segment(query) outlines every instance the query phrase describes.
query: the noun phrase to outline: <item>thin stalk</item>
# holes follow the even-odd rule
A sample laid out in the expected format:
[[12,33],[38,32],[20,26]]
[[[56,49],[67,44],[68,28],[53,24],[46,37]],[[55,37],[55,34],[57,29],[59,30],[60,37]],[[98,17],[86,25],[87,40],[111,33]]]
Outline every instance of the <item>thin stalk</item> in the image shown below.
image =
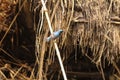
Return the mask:
[[[56,52],[60,65],[62,72],[64,80],[67,80],[67,77],[65,72],[64,67],[62,63],[62,58],[61,60],[60,52],[58,48],[57,44],[54,40],[54,44],[56,51]],[[51,34],[53,34],[53,31],[50,20],[47,10],[45,3],[43,0],[41,0],[45,13],[46,17],[49,27]]]

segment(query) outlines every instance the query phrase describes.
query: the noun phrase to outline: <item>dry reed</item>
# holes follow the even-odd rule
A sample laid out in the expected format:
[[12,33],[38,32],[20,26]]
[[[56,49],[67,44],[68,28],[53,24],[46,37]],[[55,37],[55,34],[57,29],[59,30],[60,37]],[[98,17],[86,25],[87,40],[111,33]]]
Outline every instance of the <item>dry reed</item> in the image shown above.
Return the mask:
[[[111,63],[116,71],[115,77],[116,76],[119,80],[120,71],[119,67],[120,55],[120,27],[119,29],[120,23],[120,1],[118,0],[64,0],[50,0],[48,1],[46,0],[46,5],[48,14],[49,14],[53,30],[63,29],[64,31],[62,35],[56,41],[60,50],[63,62],[64,63],[68,60],[71,55],[75,55],[76,56],[75,60],[77,60],[78,56],[77,54],[83,55],[90,59],[90,61],[94,63],[98,69],[101,74],[102,74],[103,80],[105,80],[105,76],[104,72],[105,64],[110,65]],[[1,35],[0,48],[0,53],[5,55],[10,58],[8,59],[8,60],[1,55],[0,62],[0,78],[3,79],[10,79],[15,80],[13,79],[26,80],[38,80],[39,77],[42,77],[43,80],[53,80],[56,75],[58,79],[59,80],[60,79],[60,75],[62,74],[59,69],[58,61],[55,54],[55,48],[52,41],[49,43],[45,43],[43,39],[50,35],[48,27],[47,21],[44,14],[41,1],[39,0],[33,0],[27,1],[19,0],[16,2],[12,1],[9,3],[5,3],[9,0],[0,0],[0,5],[5,4],[10,6],[9,9],[5,7],[4,6],[0,8],[0,30]],[[13,28],[19,26],[20,26],[16,19],[17,19],[20,14],[24,14],[24,12],[22,13],[20,12],[24,11],[23,8],[28,8],[24,10],[28,10],[33,14],[31,19],[33,19],[32,28],[28,27],[25,29],[30,29],[34,30],[37,37],[36,38],[36,43],[34,44],[35,48],[37,48],[33,54],[35,54],[35,59],[34,63],[30,64],[26,61],[24,62],[21,60],[13,57],[7,49],[9,48],[7,46],[12,44],[6,44],[7,35],[12,31],[15,33],[19,33],[17,32],[19,28]],[[10,39],[14,44],[16,39],[10,36]],[[29,3],[29,7],[25,7],[25,3]],[[18,6],[18,8],[14,7],[14,10],[12,10],[11,6]],[[29,22],[32,22],[29,20],[25,20],[28,21],[26,25],[28,26]],[[12,11],[14,14],[13,13],[14,17],[13,19],[11,16]],[[24,45],[24,49],[27,50],[27,49],[26,45],[22,44]],[[11,24],[5,24],[7,23],[3,21],[6,21]],[[27,52],[31,52],[30,48]],[[16,14],[15,9],[18,9]],[[9,73],[6,76],[5,72]],[[7,19],[9,16],[11,20]],[[41,59],[43,62],[39,63]],[[11,13],[7,13],[7,11],[10,12],[11,10]],[[57,71],[60,74],[56,74]],[[11,46],[10,49],[12,49],[12,47]],[[12,60],[9,61],[11,58]],[[14,47],[16,47],[15,44]],[[41,73],[41,75],[38,74]],[[18,36],[20,35],[15,35]],[[39,67],[42,66],[41,68]]]

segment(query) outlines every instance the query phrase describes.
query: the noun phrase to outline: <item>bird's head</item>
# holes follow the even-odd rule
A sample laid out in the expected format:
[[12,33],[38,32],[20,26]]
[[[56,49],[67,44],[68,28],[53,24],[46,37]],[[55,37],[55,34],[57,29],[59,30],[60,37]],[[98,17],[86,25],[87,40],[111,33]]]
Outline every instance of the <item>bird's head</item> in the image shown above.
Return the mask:
[[62,33],[63,31],[64,30],[60,29],[59,32]]

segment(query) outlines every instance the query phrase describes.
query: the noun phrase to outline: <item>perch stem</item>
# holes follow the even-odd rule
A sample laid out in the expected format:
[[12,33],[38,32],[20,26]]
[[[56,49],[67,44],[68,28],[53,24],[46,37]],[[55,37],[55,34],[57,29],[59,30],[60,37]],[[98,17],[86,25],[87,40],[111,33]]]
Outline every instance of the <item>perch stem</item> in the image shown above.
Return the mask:
[[[54,47],[55,45],[56,52],[60,65],[62,72],[64,80],[67,80],[67,77],[65,72],[64,67],[62,63],[62,60],[60,55],[60,51],[59,50],[56,42],[54,42]],[[53,31],[49,17],[46,6],[43,0],[41,0],[43,7],[45,12],[46,18],[48,22],[49,28],[52,35]]]

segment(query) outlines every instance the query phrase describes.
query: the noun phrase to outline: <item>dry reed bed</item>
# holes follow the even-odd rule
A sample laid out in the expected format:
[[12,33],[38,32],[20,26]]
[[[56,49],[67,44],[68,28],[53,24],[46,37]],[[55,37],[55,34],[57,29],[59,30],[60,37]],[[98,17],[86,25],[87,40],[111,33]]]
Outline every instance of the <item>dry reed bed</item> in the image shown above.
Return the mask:
[[[83,54],[87,57],[94,63],[95,63],[98,68],[102,73],[103,79],[105,80],[104,75],[104,73],[102,69],[102,65],[105,66],[106,61],[112,64],[117,71],[120,76],[119,66],[118,68],[117,63],[119,62],[120,56],[120,33],[119,29],[120,23],[120,17],[119,19],[120,13],[120,1],[118,0],[67,0],[69,1],[63,0],[50,0],[46,2],[47,10],[48,8],[47,12],[49,13],[52,25],[53,30],[63,29],[64,31],[62,35],[56,42],[58,43],[61,54],[63,61],[66,60],[72,53],[74,56],[73,51],[76,50],[77,52],[76,48],[79,44],[79,46],[82,50],[82,54]],[[7,63],[11,63],[7,61],[9,60],[3,60],[5,59],[1,58],[1,64],[0,66],[5,66],[0,69],[0,73],[3,79],[7,78],[4,74],[2,70],[3,68],[7,68],[11,78],[14,79],[20,79],[29,80],[38,79],[40,71],[39,72],[39,67],[43,66],[43,75],[42,75],[44,79],[47,79],[48,74],[50,67],[50,65],[54,65],[58,68],[59,66],[57,61],[56,63],[55,49],[53,43],[54,42],[46,43],[44,42],[44,38],[49,35],[49,31],[48,26],[46,19],[44,15],[44,10],[42,10],[42,5],[40,1],[36,0],[31,0],[31,2],[28,9],[35,14],[33,15],[34,19],[34,23],[33,21],[34,29],[36,32],[36,47],[38,51],[35,52],[36,57],[36,61],[35,62],[34,67],[30,67],[26,64],[24,64],[19,61],[18,62],[20,63],[12,62],[18,67],[14,69],[10,67]],[[40,65],[40,60],[41,57],[46,60],[41,64]],[[19,0],[18,0],[19,8],[23,1]],[[54,75],[54,69],[53,72],[49,79],[53,80],[52,79]],[[36,75],[35,76],[36,70],[38,67],[38,71]],[[31,73],[28,78],[28,72],[32,72]],[[1,51],[7,54],[7,50],[6,52],[2,51],[1,47]],[[6,21],[6,17],[4,17],[5,19]],[[1,26],[0,30],[2,30]],[[2,20],[1,17],[0,20]],[[59,72],[58,77],[60,73]]]

